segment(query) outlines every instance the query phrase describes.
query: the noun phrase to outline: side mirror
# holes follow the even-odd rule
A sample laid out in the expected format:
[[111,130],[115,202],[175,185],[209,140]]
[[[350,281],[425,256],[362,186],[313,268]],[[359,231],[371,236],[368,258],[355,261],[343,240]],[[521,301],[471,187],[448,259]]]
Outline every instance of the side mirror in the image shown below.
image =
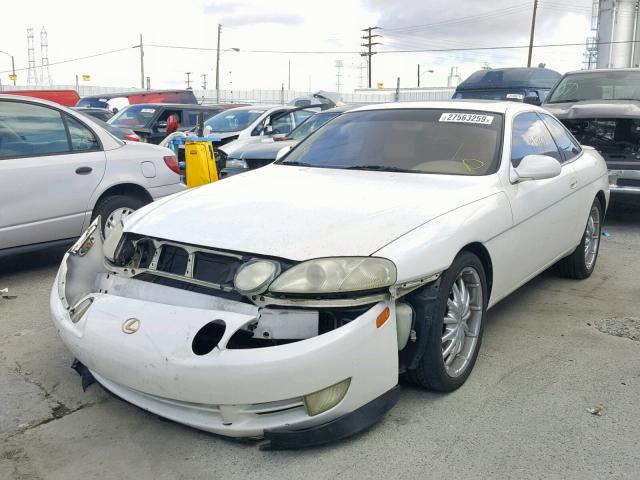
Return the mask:
[[262,129],[261,134],[262,135],[272,135],[273,133],[273,129],[272,125],[267,125]]
[[278,160],[285,156],[291,149],[293,147],[289,146],[284,146],[286,147],[281,148],[276,155],[276,160]]
[[528,95],[524,97],[523,102],[524,103],[538,106],[542,105],[542,103],[538,95]]
[[512,179],[513,183],[517,183],[530,180],[542,180],[557,177],[561,172],[561,166],[558,160],[546,155],[528,155],[523,158],[518,166],[513,169],[515,176],[512,175]]

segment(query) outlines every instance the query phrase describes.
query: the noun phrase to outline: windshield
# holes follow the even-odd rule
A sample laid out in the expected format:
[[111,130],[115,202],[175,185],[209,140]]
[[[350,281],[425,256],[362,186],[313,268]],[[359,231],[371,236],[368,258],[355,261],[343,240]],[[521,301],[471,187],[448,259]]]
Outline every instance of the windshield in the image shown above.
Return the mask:
[[76,107],[85,107],[102,108],[106,108],[108,107],[107,103],[108,99],[104,98],[84,98],[77,102]]
[[157,109],[149,106],[139,105],[132,106],[129,106],[119,112],[107,122],[110,124],[121,127],[125,127],[136,130],[135,129],[148,127],[156,113]]
[[580,73],[565,76],[550,95],[548,103],[574,102],[586,100],[640,100],[640,71],[604,71],[602,72]]
[[287,136],[288,139],[300,141],[315,131],[330,120],[338,116],[340,113],[319,113],[308,118]]
[[245,109],[241,110],[228,110],[220,113],[210,118],[204,123],[205,127],[209,127],[212,132],[223,133],[240,131],[245,129],[264,113],[267,110],[253,109]]
[[463,175],[486,175],[496,171],[499,160],[503,120],[501,114],[475,111],[429,109],[390,109],[354,112],[343,114],[319,129],[305,140],[279,163],[317,167]]

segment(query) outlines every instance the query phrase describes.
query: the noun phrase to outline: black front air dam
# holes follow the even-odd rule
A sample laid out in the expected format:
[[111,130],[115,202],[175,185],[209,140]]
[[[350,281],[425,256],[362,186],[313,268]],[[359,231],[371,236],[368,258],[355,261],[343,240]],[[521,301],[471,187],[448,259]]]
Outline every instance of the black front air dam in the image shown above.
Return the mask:
[[365,430],[380,420],[397,402],[399,398],[399,385],[395,387],[358,409],[328,423],[300,430],[295,430],[286,428],[277,428],[263,431],[266,442],[260,445],[260,450],[299,449],[318,446],[343,439]]

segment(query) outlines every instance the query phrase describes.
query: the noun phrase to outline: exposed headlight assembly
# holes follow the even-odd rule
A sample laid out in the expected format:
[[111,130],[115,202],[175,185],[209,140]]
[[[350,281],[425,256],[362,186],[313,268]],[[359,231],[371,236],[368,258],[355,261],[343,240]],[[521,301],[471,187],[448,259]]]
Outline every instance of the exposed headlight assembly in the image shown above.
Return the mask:
[[245,295],[251,295],[261,293],[265,291],[269,285],[280,272],[280,265],[276,262],[268,260],[253,260],[242,265],[236,274],[234,280],[234,285],[237,291]]
[[388,287],[395,284],[397,272],[394,263],[387,259],[372,257],[338,257],[317,259],[304,262],[293,267],[282,274],[270,285],[269,290],[274,293],[307,294],[319,294],[342,293],[372,290]]

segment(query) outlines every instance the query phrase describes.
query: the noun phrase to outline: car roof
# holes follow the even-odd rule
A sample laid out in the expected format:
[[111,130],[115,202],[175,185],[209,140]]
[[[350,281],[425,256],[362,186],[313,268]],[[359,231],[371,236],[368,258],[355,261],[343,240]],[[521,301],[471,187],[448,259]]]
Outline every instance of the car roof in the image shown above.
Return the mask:
[[327,113],[343,113],[358,107],[359,106],[351,105],[344,105],[346,106],[342,106],[336,107],[318,112],[318,114]]
[[542,108],[529,104],[517,102],[485,100],[477,100],[455,99],[457,100],[439,101],[409,102],[399,102],[369,105],[356,108],[350,112],[393,109],[432,109],[447,110],[445,109],[489,112],[506,114],[508,112],[516,113],[522,111],[529,111],[533,110],[547,112]]
[[166,107],[173,108],[177,108],[200,109],[204,110],[213,109],[223,109],[223,107],[215,105],[184,104],[170,103],[136,103],[126,106],[129,107],[134,107],[157,108]]
[[640,72],[640,68],[614,68],[616,69],[608,68],[602,69],[580,70],[569,71],[564,75],[581,74],[601,73],[606,72]]
[[458,85],[456,91],[497,89],[534,87],[551,88],[561,78],[560,74],[554,70],[536,67],[534,68],[514,67],[516,68],[503,68],[497,69],[479,70],[471,74],[468,78]]

